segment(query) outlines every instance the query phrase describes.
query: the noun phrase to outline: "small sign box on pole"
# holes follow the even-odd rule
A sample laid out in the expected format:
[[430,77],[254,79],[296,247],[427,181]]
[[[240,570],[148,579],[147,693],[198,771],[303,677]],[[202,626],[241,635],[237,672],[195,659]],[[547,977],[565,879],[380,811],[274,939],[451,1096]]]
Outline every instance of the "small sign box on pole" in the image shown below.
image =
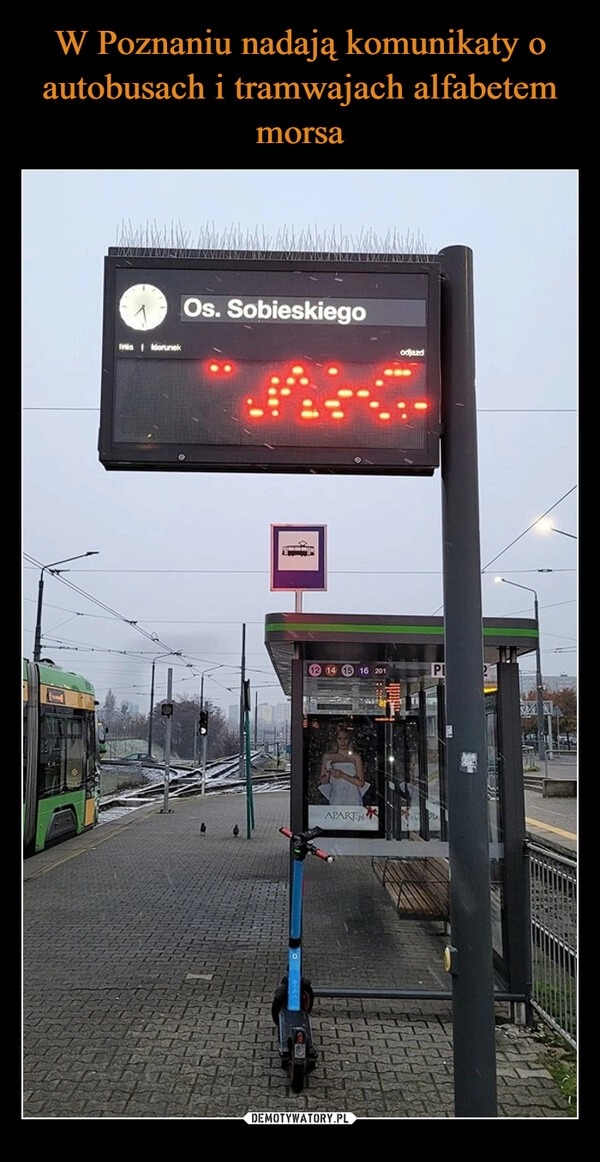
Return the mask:
[[325,591],[327,587],[326,562],[326,526],[318,525],[271,525],[271,592],[294,591]]

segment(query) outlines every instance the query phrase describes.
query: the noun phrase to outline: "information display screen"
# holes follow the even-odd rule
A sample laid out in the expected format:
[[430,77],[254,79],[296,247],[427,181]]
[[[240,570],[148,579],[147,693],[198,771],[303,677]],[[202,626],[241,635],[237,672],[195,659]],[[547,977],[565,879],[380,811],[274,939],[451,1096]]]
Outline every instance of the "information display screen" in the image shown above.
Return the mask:
[[107,469],[430,474],[439,466],[440,400],[439,365],[439,266],[434,262],[394,262],[191,258],[127,257],[110,253],[105,260],[103,359],[99,458]]

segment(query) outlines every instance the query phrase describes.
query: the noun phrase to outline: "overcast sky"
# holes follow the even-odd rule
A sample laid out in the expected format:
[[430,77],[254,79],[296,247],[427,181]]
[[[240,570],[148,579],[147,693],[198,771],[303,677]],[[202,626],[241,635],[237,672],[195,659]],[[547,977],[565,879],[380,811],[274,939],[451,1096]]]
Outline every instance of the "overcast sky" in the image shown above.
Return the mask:
[[[404,239],[431,254],[453,244],[473,249],[483,616],[533,616],[534,591],[538,594],[543,675],[577,674],[577,539],[578,500],[577,389],[577,170],[23,170],[23,460],[23,655],[32,658],[40,567],[93,550],[99,555],[72,562],[60,580],[45,572],[41,655],[91,678],[101,704],[110,688],[118,699],[148,711],[152,660],[169,649],[183,654],[156,662],[155,701],[166,695],[167,667],[172,667],[174,697],[197,697],[204,671],[204,696],[226,710],[239,699],[242,626],[246,625],[246,674],[260,703],[284,700],[263,645],[266,613],[294,610],[294,594],[270,591],[270,525],[315,524],[328,527],[328,591],[304,594],[305,612],[431,616],[442,612],[441,471],[428,478],[107,471],[98,461],[104,257],[110,247],[137,236],[162,245],[185,239],[187,246],[227,245],[227,239],[256,239],[276,250],[282,238],[310,238],[325,249],[344,236],[350,250],[366,236]],[[559,533],[530,528],[546,512]],[[521,670],[534,674],[535,657],[521,661]],[[493,582],[499,574],[526,590]]]

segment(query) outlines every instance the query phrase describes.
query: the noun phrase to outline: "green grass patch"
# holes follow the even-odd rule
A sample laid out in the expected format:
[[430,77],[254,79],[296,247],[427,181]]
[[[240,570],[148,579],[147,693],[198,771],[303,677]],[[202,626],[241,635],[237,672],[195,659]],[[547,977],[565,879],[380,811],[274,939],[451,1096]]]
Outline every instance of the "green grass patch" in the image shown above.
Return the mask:
[[546,1047],[545,1060],[546,1067],[558,1086],[568,1105],[570,1117],[577,1117],[577,1053],[566,1045],[562,1038],[550,1031],[544,1031],[543,1042]]

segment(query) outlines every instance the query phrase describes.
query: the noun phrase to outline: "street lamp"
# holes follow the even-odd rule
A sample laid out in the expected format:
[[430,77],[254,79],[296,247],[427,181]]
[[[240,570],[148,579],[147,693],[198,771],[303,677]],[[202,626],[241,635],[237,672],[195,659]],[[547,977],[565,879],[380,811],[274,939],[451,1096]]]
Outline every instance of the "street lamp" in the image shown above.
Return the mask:
[[576,535],[556,528],[552,526],[550,520],[546,519],[543,519],[538,522],[538,526],[542,532],[547,532],[552,531],[571,538],[572,539],[577,539]]
[[546,754],[544,738],[543,682],[541,668],[540,635],[538,604],[538,597],[535,589],[510,581],[503,577],[496,577],[494,581],[506,583],[530,592],[534,594],[534,615],[537,626],[536,667],[536,694],[537,718],[538,756],[541,761],[546,762]]
[[41,651],[41,626],[44,584],[44,573],[48,570],[57,573],[65,572],[62,570],[56,570],[54,566],[66,563],[92,555],[98,555],[98,551],[86,551],[88,552],[69,558],[60,560],[46,565],[42,567],[40,574],[38,590],[38,598],[33,657],[33,662],[39,662]]
[[155,667],[156,661],[163,657],[172,656],[181,656],[182,651],[167,651],[158,655],[153,659],[152,664],[150,707],[148,733],[148,757],[152,759],[153,727],[153,713],[154,695],[155,673]]

